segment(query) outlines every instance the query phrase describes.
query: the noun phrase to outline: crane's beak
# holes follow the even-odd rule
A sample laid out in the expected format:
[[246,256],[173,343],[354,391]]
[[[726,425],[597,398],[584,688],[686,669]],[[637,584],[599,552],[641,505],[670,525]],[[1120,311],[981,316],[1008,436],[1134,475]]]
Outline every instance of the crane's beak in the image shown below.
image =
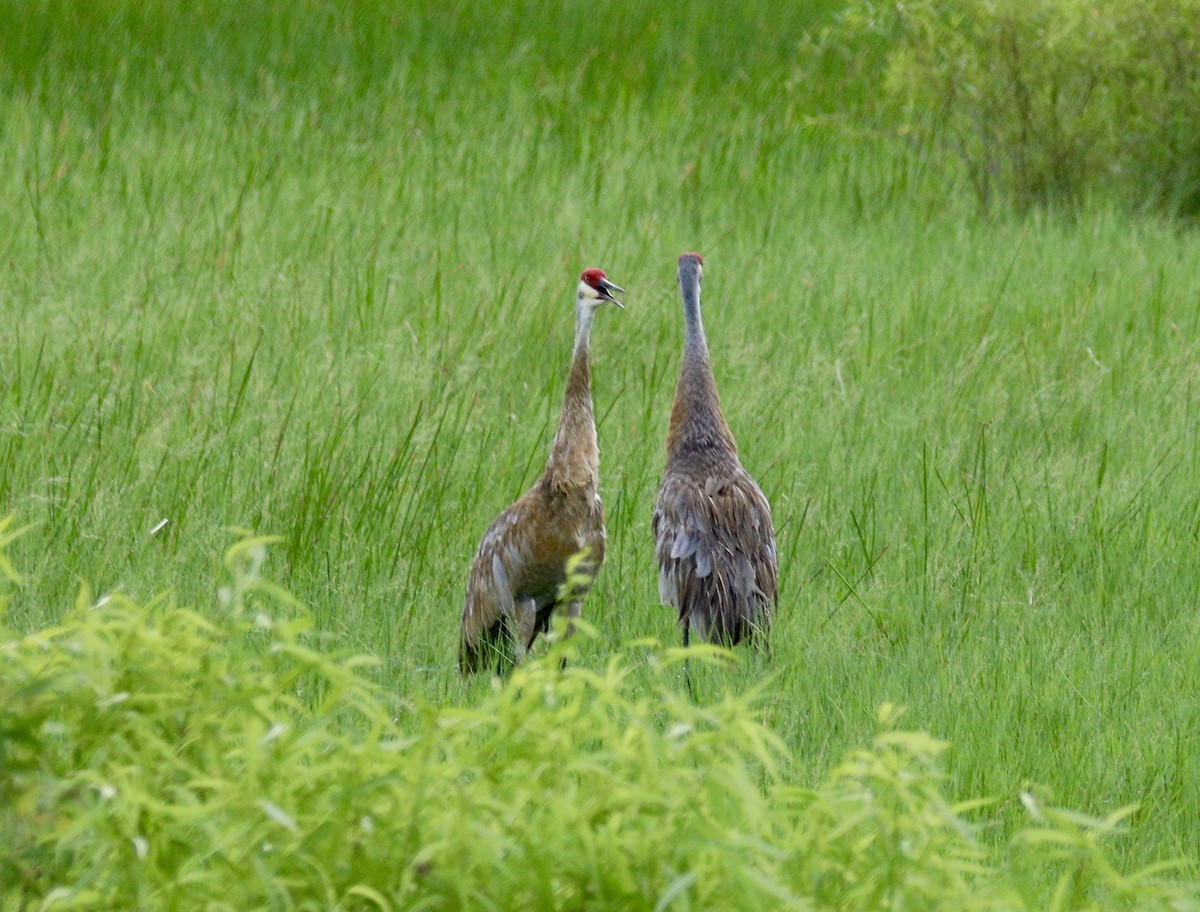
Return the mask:
[[607,300],[611,302],[623,310],[625,306],[613,296],[612,292],[624,293],[624,289],[606,279],[601,279],[599,292],[602,299]]

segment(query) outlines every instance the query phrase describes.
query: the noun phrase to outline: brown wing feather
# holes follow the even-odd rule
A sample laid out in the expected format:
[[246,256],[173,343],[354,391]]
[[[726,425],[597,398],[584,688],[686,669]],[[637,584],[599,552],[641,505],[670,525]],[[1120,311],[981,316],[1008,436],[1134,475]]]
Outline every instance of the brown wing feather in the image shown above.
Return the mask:
[[[567,560],[586,546],[589,550],[588,566],[598,568],[604,557],[605,532],[599,499],[591,492],[556,493],[540,482],[492,522],[482,539],[472,564],[464,605],[460,637],[459,664],[462,673],[479,672],[494,658],[499,668],[514,661],[514,606],[529,602],[537,615],[532,637],[546,629],[564,579]],[[532,646],[532,639],[524,647]]]
[[778,564],[770,506],[755,480],[739,466],[734,471],[711,474],[668,471],[657,497],[653,523],[660,574],[659,587],[662,603],[675,607],[685,628],[694,628],[707,639],[732,645],[757,633],[767,634],[777,598]]
[[461,672],[466,673],[478,671],[494,657],[500,663],[506,648],[514,600],[513,584],[520,567],[529,561],[531,551],[527,524],[522,520],[528,512],[523,498],[504,511],[491,523],[481,540],[471,566],[463,609],[458,660]]

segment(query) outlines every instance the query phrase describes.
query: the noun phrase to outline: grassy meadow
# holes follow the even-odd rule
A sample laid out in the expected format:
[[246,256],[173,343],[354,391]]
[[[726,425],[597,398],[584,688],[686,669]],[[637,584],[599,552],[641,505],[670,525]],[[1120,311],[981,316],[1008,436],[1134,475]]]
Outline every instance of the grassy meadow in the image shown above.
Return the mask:
[[1019,793],[1098,816],[1139,805],[1110,845],[1121,865],[1200,856],[1200,432],[1200,235],[1170,222],[1126,215],[1097,197],[1079,215],[979,216],[968,194],[934,162],[895,154],[874,136],[829,126],[843,86],[801,64],[801,40],[834,4],[691,4],[685,12],[649,2],[479,4],[66,2],[7,0],[0,37],[0,510],[30,528],[7,549],[24,582],[12,591],[2,625],[23,633],[58,623],[82,589],[146,603],[160,594],[206,611],[226,579],[221,556],[243,534],[277,535],[262,571],[309,607],[320,647],[379,657],[373,681],[402,700],[470,705],[494,698],[490,681],[461,681],[453,661],[466,571],[482,530],[541,470],[562,401],[579,270],[598,265],[626,289],[626,310],[601,313],[591,337],[609,557],[583,610],[596,635],[580,644],[579,666],[598,669],[629,640],[679,641],[674,617],[658,604],[650,520],[682,341],[674,258],[693,249],[705,255],[705,319],[724,409],[746,464],[774,505],[782,589],[772,654],[697,674],[703,699],[767,682],[753,712],[788,748],[787,780],[803,787],[875,736],[881,704],[904,705],[903,725],[946,741],[947,794],[996,801],[978,814],[985,843],[1000,845],[1026,818]]

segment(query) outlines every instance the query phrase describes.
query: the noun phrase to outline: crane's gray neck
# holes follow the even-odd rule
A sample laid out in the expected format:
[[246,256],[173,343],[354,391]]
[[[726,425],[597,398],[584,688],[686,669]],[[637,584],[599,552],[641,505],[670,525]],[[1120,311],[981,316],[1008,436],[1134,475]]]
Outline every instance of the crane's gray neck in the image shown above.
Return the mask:
[[589,342],[590,332],[595,316],[595,308],[578,303],[576,313],[576,332],[571,366],[560,421],[544,476],[553,491],[562,491],[575,488],[595,487],[598,480],[598,444],[590,385]]
[[591,328],[594,322],[596,311],[594,307],[584,305],[582,301],[577,301],[576,310],[576,329],[573,353],[576,358],[582,353],[586,356],[589,348]]
[[672,453],[699,450],[714,450],[736,457],[736,445],[722,413],[701,317],[699,284],[696,277],[690,277],[689,281],[681,283],[685,328],[683,360],[668,436],[668,451]]
[[707,361],[708,357],[708,349],[701,316],[699,283],[694,278],[686,284],[681,285],[685,328],[685,353],[701,356]]

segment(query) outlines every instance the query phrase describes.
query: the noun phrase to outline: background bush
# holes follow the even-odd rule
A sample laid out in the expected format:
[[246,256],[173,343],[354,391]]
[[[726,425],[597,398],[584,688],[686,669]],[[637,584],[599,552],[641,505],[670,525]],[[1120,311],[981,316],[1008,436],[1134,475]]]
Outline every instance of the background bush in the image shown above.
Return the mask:
[[1192,0],[966,0],[895,2],[852,0],[824,32],[818,47],[840,54],[851,67],[863,105],[931,162],[956,166],[948,175],[962,174],[983,207],[1009,204],[1020,210],[1048,204],[1074,210],[1088,196],[1115,197],[1135,209],[1151,209],[1190,218],[1200,215],[1200,4]]

